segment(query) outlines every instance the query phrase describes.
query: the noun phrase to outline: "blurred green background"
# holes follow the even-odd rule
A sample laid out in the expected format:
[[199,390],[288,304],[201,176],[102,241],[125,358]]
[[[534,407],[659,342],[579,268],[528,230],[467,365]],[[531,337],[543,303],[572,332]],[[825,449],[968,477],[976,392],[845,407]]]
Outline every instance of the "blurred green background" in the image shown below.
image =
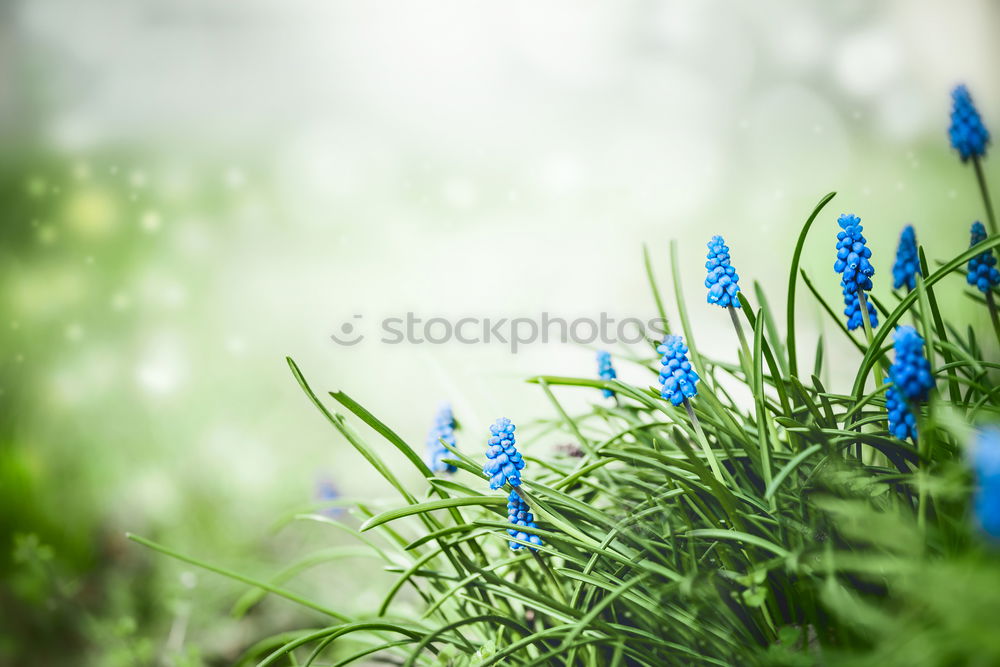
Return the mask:
[[[685,284],[702,352],[730,357],[726,314],[702,307],[703,244],[712,233],[724,233],[744,280],[760,280],[779,309],[796,230],[821,195],[839,193],[809,242],[804,265],[834,304],[840,293],[830,269],[836,212],[861,214],[876,255],[876,295],[889,300],[887,276],[901,225],[912,221],[932,260],[953,256],[968,243],[968,224],[983,215],[972,171],[951,153],[945,136],[951,86],[967,82],[989,127],[1000,128],[999,8],[995,2],[761,3],[740,7],[718,2],[403,3],[10,0],[0,5],[0,197],[4,221],[0,246],[0,664],[229,664],[262,633],[302,626],[300,611],[270,599],[239,620],[228,613],[241,587],[146,552],[123,538],[127,529],[235,569],[265,577],[312,548],[350,542],[316,524],[275,527],[280,518],[317,502],[317,483],[329,478],[343,496],[378,502],[383,487],[302,397],[282,358],[293,355],[318,389],[344,389],[419,446],[439,401],[448,397],[465,427],[458,445],[478,449],[487,422],[502,414],[524,423],[551,410],[521,378],[535,373],[590,374],[593,351],[581,346],[537,343],[512,354],[505,345],[383,345],[374,334],[378,319],[411,311],[429,317],[652,316],[640,246],[648,242],[662,285],[667,285],[667,240],[680,239]],[[318,590],[333,608],[364,609],[378,603],[382,574],[363,559],[314,568],[291,587]],[[824,324],[818,307],[804,296],[800,340],[811,340]],[[329,338],[347,321],[369,336],[356,347],[340,347]],[[833,339],[827,354],[852,354],[849,344]],[[997,187],[1000,165],[986,160],[987,179]],[[623,367],[622,376],[641,379],[644,369]]]

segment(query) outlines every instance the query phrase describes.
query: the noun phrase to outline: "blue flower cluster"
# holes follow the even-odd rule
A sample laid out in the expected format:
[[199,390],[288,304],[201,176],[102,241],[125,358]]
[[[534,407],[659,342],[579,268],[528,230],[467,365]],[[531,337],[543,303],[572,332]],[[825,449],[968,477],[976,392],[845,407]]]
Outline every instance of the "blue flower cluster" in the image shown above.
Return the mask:
[[[610,353],[602,350],[597,352],[598,374],[600,378],[607,380],[616,379],[617,375],[615,370],[612,365]],[[616,393],[608,389],[601,390],[605,398],[609,398],[614,396]]]
[[[886,406],[888,417],[889,433],[899,439],[916,441],[917,435],[917,428],[915,416],[895,385],[888,387],[886,394]],[[891,382],[887,377],[884,382]]]
[[487,461],[483,469],[483,473],[490,481],[490,489],[498,489],[508,483],[514,487],[521,485],[520,470],[524,469],[525,463],[521,455],[516,449],[514,433],[515,425],[507,418],[500,418],[490,426],[491,436],[488,440],[486,453]]
[[426,440],[427,458],[428,467],[434,472],[443,472],[454,473],[457,469],[454,465],[444,462],[443,458],[448,458],[452,454],[441,444],[442,440],[452,447],[456,446],[454,431],[455,424],[450,404],[444,403],[440,407],[435,417],[435,421],[429,432]]
[[896,258],[892,269],[894,290],[904,286],[909,290],[916,289],[916,276],[921,275],[915,233],[913,225],[907,225],[902,231],[897,248]]
[[912,326],[898,326],[894,336],[895,359],[889,370],[889,377],[884,381],[893,383],[886,392],[886,405],[890,434],[902,440],[909,439],[915,441],[917,437],[917,428],[916,417],[912,407],[919,402],[926,401],[934,384],[929,363],[924,354],[924,340]]
[[[967,280],[968,284],[976,287],[984,294],[1000,284],[1000,271],[996,268],[997,260],[991,248],[975,256],[969,260],[967,268]],[[970,247],[974,246],[988,238],[982,222],[977,221],[972,224],[971,231],[971,240]]]
[[889,370],[889,375],[895,386],[905,399],[912,402],[926,401],[934,384],[929,363],[924,354],[924,340],[913,327],[904,325],[897,327],[894,336],[895,359]]
[[965,85],[959,85],[952,92],[953,105],[951,115],[951,124],[949,128],[949,136],[953,147],[958,151],[963,162],[973,157],[982,157],[986,151],[986,147],[990,142],[990,134],[983,124],[980,116]]
[[674,406],[681,405],[686,398],[691,398],[697,395],[696,383],[700,380],[687,357],[688,349],[680,336],[668,335],[657,349],[663,355],[661,361],[662,367],[659,374],[659,381],[662,385],[661,396],[665,399],[669,399]]
[[730,307],[740,308],[740,301],[736,295],[740,290],[738,283],[739,277],[731,263],[731,259],[729,249],[722,236],[715,235],[707,245],[708,249],[706,268],[708,272],[705,281],[705,287],[708,288],[707,302],[722,307]]
[[520,471],[524,468],[525,462],[515,446],[514,431],[515,427],[508,418],[500,418],[490,426],[491,435],[486,453],[487,461],[483,470],[490,482],[491,489],[498,489],[507,484],[516,487],[509,492],[507,506],[508,520],[511,525],[507,532],[513,538],[527,542],[534,546],[527,547],[514,541],[509,542],[511,551],[526,548],[537,551],[537,546],[542,546],[543,542],[540,537],[527,531],[537,528],[529,506],[516,488],[521,485]]
[[1000,540],[1000,427],[990,426],[978,432],[973,446],[972,461],[976,479],[976,487],[973,503],[974,513],[980,528],[989,536]]
[[[858,295],[859,291],[870,291],[872,287],[871,277],[876,272],[870,261],[871,250],[867,247],[860,218],[851,214],[842,214],[837,221],[842,230],[837,233],[837,259],[833,269],[842,275],[841,285],[845,306],[844,312],[848,322],[848,329],[853,330],[863,325],[860,299]],[[878,323],[875,309],[869,302],[867,309],[871,327],[876,328]]]
[[[864,325],[860,299],[857,293],[848,291],[844,289],[843,296],[845,307],[843,312],[847,319],[847,326],[849,330],[854,330]],[[877,327],[878,323],[876,309],[868,302],[869,323],[872,328]]]
[[[526,533],[526,529],[533,529],[537,528],[532,514],[528,505],[517,492],[512,490],[509,495],[507,505],[509,522],[515,526],[507,531],[509,535],[523,541],[527,541],[536,546],[543,546],[543,541],[535,534]],[[515,551],[524,548],[530,548],[533,552],[538,550],[534,547],[528,547],[513,541],[509,541],[510,549]]]

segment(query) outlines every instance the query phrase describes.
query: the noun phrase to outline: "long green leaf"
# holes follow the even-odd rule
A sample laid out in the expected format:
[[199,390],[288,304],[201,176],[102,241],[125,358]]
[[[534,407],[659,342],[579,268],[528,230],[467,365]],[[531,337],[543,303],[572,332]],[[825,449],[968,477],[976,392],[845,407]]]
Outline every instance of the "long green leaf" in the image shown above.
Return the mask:
[[498,496],[479,496],[470,498],[447,498],[419,503],[385,512],[369,519],[362,524],[359,531],[364,532],[381,525],[404,517],[422,514],[437,510],[466,506],[504,506],[507,502],[505,498]]
[[289,600],[295,603],[344,622],[349,621],[347,617],[331,609],[302,597],[297,594],[280,587],[248,577],[236,572],[180,553],[146,538],[130,533],[125,533],[128,539],[154,550],[176,559],[248,585],[256,587]]
[[655,280],[653,268],[648,248],[644,243],[643,248],[643,255],[645,271],[654,299],[658,314],[662,321],[664,326],[664,333],[670,333],[670,328],[669,323],[661,296]]
[[792,257],[789,274],[786,310],[786,345],[788,353],[790,375],[799,376],[798,367],[796,341],[795,311],[796,305],[796,282],[798,275],[801,256],[808,233],[812,225],[819,214],[826,205],[837,194],[831,191],[819,201],[801,229]]

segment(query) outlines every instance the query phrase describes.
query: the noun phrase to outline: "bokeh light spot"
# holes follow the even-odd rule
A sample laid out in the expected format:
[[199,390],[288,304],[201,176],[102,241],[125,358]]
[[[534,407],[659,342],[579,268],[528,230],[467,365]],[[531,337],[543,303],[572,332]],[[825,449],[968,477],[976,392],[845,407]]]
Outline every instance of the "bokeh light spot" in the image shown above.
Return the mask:
[[86,188],[74,192],[67,203],[64,213],[67,224],[80,235],[87,238],[98,238],[106,236],[114,229],[118,212],[118,208],[112,195],[104,189],[96,188]]

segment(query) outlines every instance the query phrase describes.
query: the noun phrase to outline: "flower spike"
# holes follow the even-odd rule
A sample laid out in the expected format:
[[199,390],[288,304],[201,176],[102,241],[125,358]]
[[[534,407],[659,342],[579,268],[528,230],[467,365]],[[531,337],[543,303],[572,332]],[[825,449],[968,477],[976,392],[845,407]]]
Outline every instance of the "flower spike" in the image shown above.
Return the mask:
[[976,487],[973,503],[974,515],[981,530],[994,539],[1000,539],[1000,427],[993,425],[980,430],[976,435],[972,451],[972,465],[976,479]]
[[455,423],[451,408],[448,403],[443,403],[436,414],[434,423],[428,434],[426,442],[428,467],[435,472],[455,473],[458,469],[453,465],[442,460],[452,454],[441,444],[442,440],[452,447],[456,446],[454,431]]
[[896,258],[892,269],[894,290],[904,286],[909,290],[916,289],[916,276],[922,275],[919,263],[915,232],[912,225],[906,225],[902,231],[897,248]]
[[[509,495],[507,504],[508,520],[514,527],[508,529],[508,534],[520,540],[529,542],[534,545],[542,546],[543,542],[539,536],[527,533],[525,529],[532,529],[537,528],[533,516],[527,503],[516,491],[512,490]],[[533,552],[538,550],[534,547],[527,547],[511,540],[510,549],[515,551],[524,548],[530,548]]]
[[507,484],[517,488],[521,483],[520,471],[524,468],[525,464],[521,454],[516,450],[514,433],[515,425],[507,418],[500,418],[490,426],[491,436],[488,440],[488,447],[486,451],[487,461],[483,469],[483,473],[490,481],[490,489],[498,489]]
[[[847,318],[848,330],[853,330],[863,325],[863,316],[859,293],[871,291],[872,287],[871,277],[876,272],[870,260],[872,251],[867,247],[867,242],[862,233],[863,229],[860,218],[852,214],[842,214],[837,221],[841,229],[837,235],[837,258],[833,269],[842,276],[841,285],[845,305],[844,314]],[[872,304],[867,303],[867,312],[871,327],[876,328],[878,323],[876,311]]]
[[[862,310],[857,292],[843,290],[843,296],[845,307],[843,312],[846,317],[848,330],[853,330],[863,326]],[[874,328],[878,325],[877,313],[869,302],[868,307],[870,325]]]
[[924,354],[924,340],[912,326],[898,326],[894,334],[895,346],[895,359],[889,370],[889,379],[893,383],[886,392],[886,405],[890,433],[899,439],[916,441],[917,435],[916,417],[914,409],[918,403],[926,401],[935,384],[929,363]]
[[705,282],[705,287],[708,288],[707,302],[723,307],[741,308],[737,294],[740,290],[738,283],[739,277],[731,263],[731,259],[729,249],[722,236],[715,235],[707,245],[708,249],[706,268],[708,272]]
[[[917,433],[916,418],[895,386],[890,386],[886,391],[886,407],[890,434],[901,440],[907,440],[916,441]],[[889,378],[885,378],[884,383],[890,382]]]
[[661,396],[676,406],[681,405],[687,398],[691,398],[697,395],[696,383],[700,380],[687,357],[688,349],[679,335],[668,335],[657,349],[663,355],[661,360],[662,368],[659,374],[659,381],[662,385]]
[[[602,350],[597,352],[598,374],[600,378],[607,380],[615,379],[617,376],[616,372],[611,363],[611,354]],[[608,389],[602,389],[604,398],[609,398],[615,396],[615,392]]]
[[[997,260],[992,248],[975,256],[969,260],[967,268],[967,284],[977,287],[984,294],[990,292],[992,288],[1000,285],[1000,270],[996,269]],[[972,224],[970,248],[987,239],[985,228],[981,222],[976,221]]]
[[895,386],[905,399],[915,402],[922,402],[927,400],[930,392],[934,386],[934,381],[929,363],[925,356],[924,349],[924,340],[913,327],[904,325],[897,327],[894,336],[895,361],[890,368],[890,376]]
[[980,115],[973,102],[970,94],[965,85],[958,85],[952,92],[953,107],[951,113],[951,123],[948,132],[952,147],[959,152],[962,161],[966,162],[971,158],[977,158],[985,155],[986,147],[990,142],[990,134],[982,122]]

